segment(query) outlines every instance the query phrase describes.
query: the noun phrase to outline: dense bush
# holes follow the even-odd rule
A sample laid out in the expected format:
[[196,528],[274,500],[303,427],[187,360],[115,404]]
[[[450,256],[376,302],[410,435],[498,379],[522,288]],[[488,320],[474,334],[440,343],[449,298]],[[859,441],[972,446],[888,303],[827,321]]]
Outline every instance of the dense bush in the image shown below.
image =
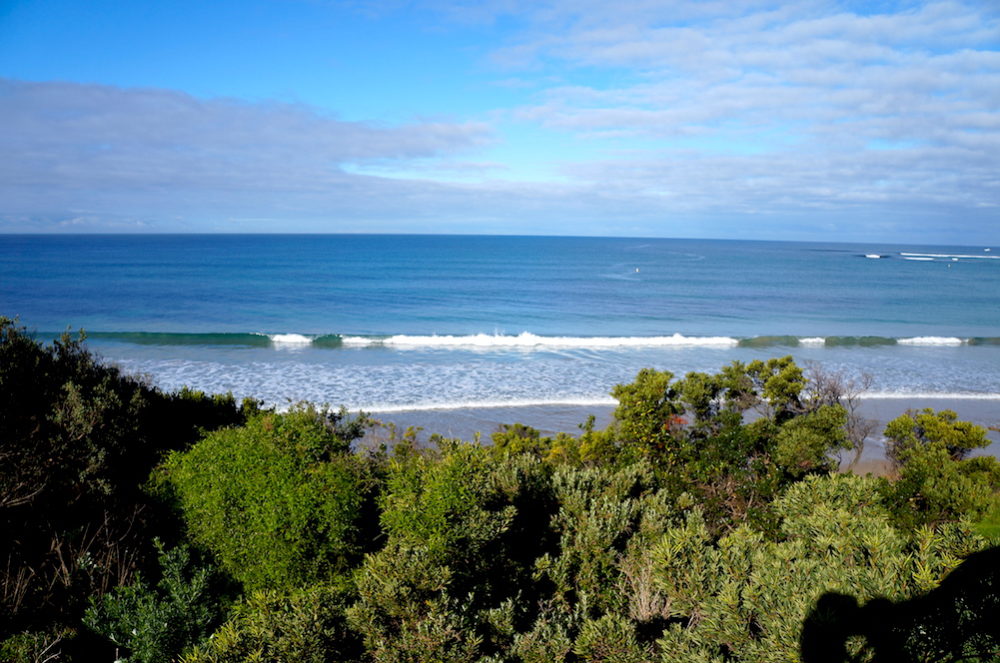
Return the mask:
[[957,415],[949,410],[937,412],[927,409],[920,412],[910,411],[888,423],[886,430],[888,456],[895,463],[898,479],[885,488],[885,496],[901,526],[908,528],[954,520],[964,515],[977,519],[997,504],[997,488],[1000,484],[1000,463],[993,457],[966,458],[972,449],[986,446],[990,443],[983,428],[957,419]]
[[838,455],[863,439],[851,396],[831,377],[808,376],[788,358],[732,364],[716,374],[642,371],[634,382],[614,389],[620,404],[609,427],[547,437],[521,424],[502,427],[487,445],[435,438],[424,448],[407,435],[391,451],[363,452],[352,448],[367,420],[302,405],[282,414],[189,390],[166,395],[95,360],[78,340],[66,338],[44,347],[8,321],[0,321],[0,461],[0,522],[9,534],[0,544],[0,660],[89,660],[116,652],[131,661],[356,661],[551,662],[927,660],[998,657],[995,622],[1000,608],[996,553],[972,532],[972,520],[999,506],[1000,466],[993,458],[965,458],[986,441],[984,432],[944,412],[908,413],[886,428],[898,476],[887,479],[836,474]]
[[531,583],[531,562],[549,543],[548,522],[551,506],[549,469],[528,454],[501,457],[489,448],[443,440],[439,454],[405,453],[391,460],[383,499],[381,520],[387,537],[385,548],[367,557],[358,575],[359,602],[349,611],[350,623],[364,636],[367,649],[377,661],[468,660],[502,649],[506,635],[498,630],[491,616],[502,605],[526,604],[529,608],[538,599]]
[[202,429],[242,423],[244,413],[231,397],[208,397],[193,391],[167,395],[97,360],[78,339],[65,335],[50,345],[40,343],[10,319],[0,318],[0,475],[0,638],[22,631],[60,632],[61,627],[76,624],[89,596],[129,582],[137,570],[155,562],[154,534],[173,536],[168,522],[142,489],[150,471],[167,450],[181,448],[195,440]]
[[343,415],[303,407],[284,414],[265,412],[251,416],[244,427],[223,429],[211,433],[187,451],[173,453],[161,469],[156,483],[174,498],[186,522],[192,540],[214,553],[221,567],[250,590],[267,589],[288,590],[305,584],[328,581],[346,573],[358,562],[370,539],[365,519],[374,516],[370,509],[377,484],[370,464],[350,451],[350,442],[362,432],[361,422],[345,419]]
[[[684,526],[669,531],[651,550],[656,580],[668,595],[672,623],[657,644],[669,660],[711,660],[752,661],[794,660],[800,650],[803,624],[821,597],[832,594],[850,596],[858,604],[880,596],[898,602],[934,588],[962,557],[979,549],[984,543],[961,526],[903,532],[893,527],[887,511],[880,503],[876,480],[849,476],[814,477],[791,488],[775,505],[781,517],[781,538],[774,542],[743,526],[714,542],[697,511]],[[850,642],[851,656],[863,655],[867,643]]]

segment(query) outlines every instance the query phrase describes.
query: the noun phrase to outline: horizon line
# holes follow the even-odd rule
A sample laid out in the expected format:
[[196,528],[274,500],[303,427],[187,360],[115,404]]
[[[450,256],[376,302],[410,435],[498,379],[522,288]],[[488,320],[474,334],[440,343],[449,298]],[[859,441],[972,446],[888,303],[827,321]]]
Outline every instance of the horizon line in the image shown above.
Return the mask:
[[[468,237],[501,238],[576,239],[621,239],[671,241],[703,241],[814,244],[894,244],[908,246],[940,246],[973,247],[989,243],[983,242],[972,244],[956,244],[917,242],[883,239],[856,240],[792,239],[769,239],[737,237],[656,236],[640,235],[594,235],[550,234],[434,232],[355,232],[351,231],[329,232],[304,232],[286,231],[282,232],[252,231],[233,232],[225,231],[159,231],[151,232],[137,231],[49,232],[8,232],[0,232],[0,237],[196,237],[203,236],[226,237],[254,236],[315,237],[329,236],[374,237]],[[1000,245],[1000,240],[994,244]]]

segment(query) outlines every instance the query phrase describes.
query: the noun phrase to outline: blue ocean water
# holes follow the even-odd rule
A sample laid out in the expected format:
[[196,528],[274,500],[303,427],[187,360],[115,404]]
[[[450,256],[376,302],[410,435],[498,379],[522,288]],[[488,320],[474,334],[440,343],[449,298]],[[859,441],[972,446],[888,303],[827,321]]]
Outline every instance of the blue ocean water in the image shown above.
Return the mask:
[[917,246],[608,238],[345,235],[113,235],[9,236],[0,236],[0,312],[46,337],[70,328],[86,330],[93,351],[169,390],[183,385],[261,398],[275,405],[302,399],[375,411],[464,406],[611,403],[609,391],[647,365],[682,374],[691,370],[714,371],[732,361],[787,355],[850,375],[872,374],[874,394],[904,398],[923,395],[1000,400],[1000,247]]

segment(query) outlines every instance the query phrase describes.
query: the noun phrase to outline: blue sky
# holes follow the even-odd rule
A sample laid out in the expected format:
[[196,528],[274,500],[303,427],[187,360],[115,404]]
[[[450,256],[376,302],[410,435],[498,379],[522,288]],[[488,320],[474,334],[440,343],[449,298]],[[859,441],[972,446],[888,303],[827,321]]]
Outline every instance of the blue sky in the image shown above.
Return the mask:
[[260,0],[197,2],[3,0],[0,11],[0,232],[428,232],[609,235],[993,244],[1000,242],[1000,7],[994,2],[818,2],[596,0],[519,2]]

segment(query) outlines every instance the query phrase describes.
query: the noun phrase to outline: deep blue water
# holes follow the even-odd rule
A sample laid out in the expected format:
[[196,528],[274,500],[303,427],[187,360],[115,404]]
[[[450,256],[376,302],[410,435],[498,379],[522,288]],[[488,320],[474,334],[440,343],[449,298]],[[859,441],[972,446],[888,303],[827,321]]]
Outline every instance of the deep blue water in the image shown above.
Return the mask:
[[1000,248],[962,247],[640,239],[448,236],[221,235],[15,236],[0,236],[0,315],[15,316],[42,336],[84,327],[93,350],[168,389],[184,385],[260,397],[273,403],[302,399],[376,409],[488,403],[608,403],[608,391],[646,365],[681,373],[691,370],[715,371],[728,362],[788,354],[852,375],[872,373],[880,395],[941,394],[1000,399]]

